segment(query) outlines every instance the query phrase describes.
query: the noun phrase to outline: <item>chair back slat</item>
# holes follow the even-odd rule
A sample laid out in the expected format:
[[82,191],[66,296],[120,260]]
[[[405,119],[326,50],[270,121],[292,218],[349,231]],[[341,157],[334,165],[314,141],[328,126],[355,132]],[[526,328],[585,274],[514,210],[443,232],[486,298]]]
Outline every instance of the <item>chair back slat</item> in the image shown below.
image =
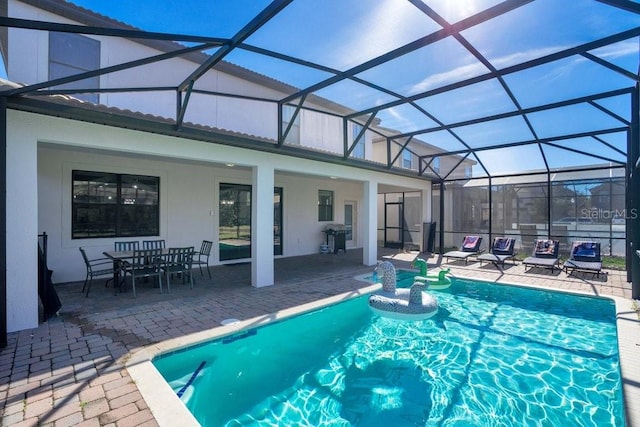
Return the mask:
[[164,249],[165,247],[165,240],[161,239],[157,239],[159,240],[144,240],[142,243],[143,249]]
[[162,249],[138,249],[133,251],[133,255],[131,259],[131,265],[135,268],[141,268],[160,263],[162,256]]
[[201,248],[199,252],[200,254],[204,255],[209,256],[211,251],[213,242],[211,241],[203,240]]
[[139,249],[139,242],[137,241],[116,241],[118,242],[114,242],[114,249],[117,251],[134,251]]
[[168,248],[167,263],[172,264],[179,264],[190,265],[192,262],[194,251],[194,247]]

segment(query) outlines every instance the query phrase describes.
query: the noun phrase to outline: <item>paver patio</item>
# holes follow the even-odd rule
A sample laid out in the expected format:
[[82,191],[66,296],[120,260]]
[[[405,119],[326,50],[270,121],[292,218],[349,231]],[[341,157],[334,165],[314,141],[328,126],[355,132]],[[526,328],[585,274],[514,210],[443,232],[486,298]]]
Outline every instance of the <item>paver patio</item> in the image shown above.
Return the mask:
[[[363,282],[354,280],[354,276],[372,271],[372,267],[361,266],[362,250],[350,250],[344,253],[277,259],[275,271],[276,282],[274,286],[256,289],[249,285],[251,274],[249,263],[212,267],[213,281],[195,271],[196,284],[194,290],[180,283],[174,283],[170,293],[161,294],[150,285],[138,286],[138,296],[135,300],[130,292],[114,296],[112,288],[105,288],[100,280],[94,283],[91,295],[85,299],[81,293],[82,282],[60,285],[56,287],[63,305],[59,316],[49,320],[35,329],[9,334],[7,347],[0,352],[0,393],[2,426],[150,426],[158,424],[124,366],[130,354],[150,344],[217,327],[227,318],[249,319],[363,287]],[[629,425],[640,425],[640,416],[637,406],[630,408],[629,402],[640,400],[640,323],[631,298],[631,288],[623,271],[610,271],[598,278],[590,274],[568,277],[564,272],[541,270],[525,271],[521,263],[501,270],[490,264],[451,262],[445,265],[455,275],[497,281],[617,297],[628,300],[629,312],[625,319],[633,337],[621,351],[632,356],[623,356],[623,372],[625,384],[625,399],[629,408]],[[415,254],[380,249],[379,258],[390,259],[398,268],[409,268]],[[438,261],[430,258],[430,266]]]

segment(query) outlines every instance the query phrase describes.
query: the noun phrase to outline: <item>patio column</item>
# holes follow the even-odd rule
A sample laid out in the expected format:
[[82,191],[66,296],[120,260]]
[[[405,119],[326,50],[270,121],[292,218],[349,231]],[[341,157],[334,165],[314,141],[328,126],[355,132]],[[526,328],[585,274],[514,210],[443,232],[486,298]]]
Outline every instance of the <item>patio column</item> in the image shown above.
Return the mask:
[[30,116],[7,109],[6,154],[6,218],[6,263],[7,331],[11,332],[38,327],[38,311],[38,212],[37,127],[29,120]]
[[376,265],[377,259],[377,216],[378,212],[377,199],[377,191],[378,185],[377,181],[366,181],[363,185],[363,230],[364,234],[363,245],[363,265],[370,266]]
[[274,195],[274,167],[267,165],[254,166],[252,173],[252,217],[251,221],[252,249],[252,286],[257,287],[269,286],[274,284],[274,250],[273,239],[274,211],[273,207]]

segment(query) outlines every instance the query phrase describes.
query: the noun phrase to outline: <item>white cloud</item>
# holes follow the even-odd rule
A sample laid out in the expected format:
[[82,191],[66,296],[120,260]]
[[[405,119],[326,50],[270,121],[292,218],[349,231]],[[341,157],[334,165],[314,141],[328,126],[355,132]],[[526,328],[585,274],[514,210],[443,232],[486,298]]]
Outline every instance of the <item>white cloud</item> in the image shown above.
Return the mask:
[[424,15],[420,13],[409,3],[398,3],[391,0],[385,0],[380,2],[374,7],[369,9],[367,13],[362,15],[361,19],[339,28],[340,31],[333,34],[335,48],[330,54],[331,61],[336,67],[345,69],[350,68],[360,63],[365,62],[382,54],[406,44],[438,28],[435,23],[430,27],[426,24],[431,21]]
[[[480,75],[488,71],[484,65],[479,62],[474,63],[461,66],[449,71],[441,73],[433,74],[411,87],[410,92],[412,94],[424,92],[441,86],[445,84],[464,80],[476,76]],[[490,59],[490,62],[498,69],[548,55],[567,48],[562,46],[554,46],[550,47],[530,50],[521,52],[517,52],[501,57]]]
[[443,73],[433,74],[414,85],[410,88],[409,93],[412,94],[420,93],[443,85],[444,84],[462,80],[476,76],[488,71],[484,65],[479,62],[476,62],[471,64],[465,65]]
[[592,51],[593,54],[601,58],[613,59],[623,57],[629,55],[638,55],[639,46],[640,42],[636,38],[629,40],[611,45]]

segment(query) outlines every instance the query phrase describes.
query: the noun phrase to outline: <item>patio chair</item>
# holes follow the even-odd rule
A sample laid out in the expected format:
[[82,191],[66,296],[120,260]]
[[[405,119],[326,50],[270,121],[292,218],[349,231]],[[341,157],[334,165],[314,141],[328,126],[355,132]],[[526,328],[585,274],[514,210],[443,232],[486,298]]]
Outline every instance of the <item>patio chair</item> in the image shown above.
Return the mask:
[[481,266],[484,261],[491,262],[498,267],[500,263],[504,269],[505,261],[511,260],[515,266],[515,253],[514,249],[515,243],[515,238],[498,237],[494,238],[490,253],[482,254],[477,257],[481,264]]
[[[121,252],[132,252],[139,249],[139,241],[115,241],[114,244],[114,250]],[[123,285],[125,273],[124,270],[124,266],[122,261],[114,261],[114,269],[119,269],[119,275],[121,278],[119,286],[122,287]]]
[[135,299],[136,296],[136,278],[141,278],[157,276],[161,294],[162,292],[162,276],[163,272],[162,267],[163,262],[161,249],[144,249],[140,250],[134,250],[131,258],[122,261],[122,270],[125,274],[125,280],[127,274],[131,276],[133,295]]
[[482,242],[482,237],[469,235],[471,236],[465,236],[459,250],[455,251],[450,251],[442,255],[447,259],[452,258],[463,260],[467,263],[470,256],[475,255],[482,253],[480,246]]
[[563,268],[569,275],[573,274],[576,270],[586,272],[594,273],[599,277],[602,268],[601,251],[601,246],[599,242],[585,241],[577,241],[573,243],[570,258],[564,263]]
[[208,267],[209,265],[209,258],[213,243],[212,241],[203,240],[200,250],[194,253],[192,264],[198,266],[203,277],[202,266],[204,265],[208,272],[209,277],[211,280],[211,273]]
[[104,258],[88,259],[85,250],[79,246],[79,250],[82,255],[86,268],[86,275],[83,286],[82,292],[86,292],[85,297],[88,297],[93,279],[95,277],[110,275],[111,276],[105,283],[105,287],[108,282],[113,280],[114,272],[114,268],[113,261],[108,258]]
[[164,249],[165,247],[165,240],[143,240],[142,243],[142,248],[145,249]]
[[542,239],[538,239],[535,243],[532,255],[523,260],[523,264],[525,267],[525,272],[527,272],[527,266],[530,269],[537,267],[547,268],[551,268],[552,274],[557,265],[559,269],[559,258],[558,253],[560,244],[558,240]]
[[175,248],[168,248],[168,253],[165,257],[162,267],[167,283],[167,288],[170,292],[170,277],[177,273],[181,276],[184,284],[188,276],[188,278],[192,289],[193,289],[192,264],[194,251],[194,246],[189,247]]

